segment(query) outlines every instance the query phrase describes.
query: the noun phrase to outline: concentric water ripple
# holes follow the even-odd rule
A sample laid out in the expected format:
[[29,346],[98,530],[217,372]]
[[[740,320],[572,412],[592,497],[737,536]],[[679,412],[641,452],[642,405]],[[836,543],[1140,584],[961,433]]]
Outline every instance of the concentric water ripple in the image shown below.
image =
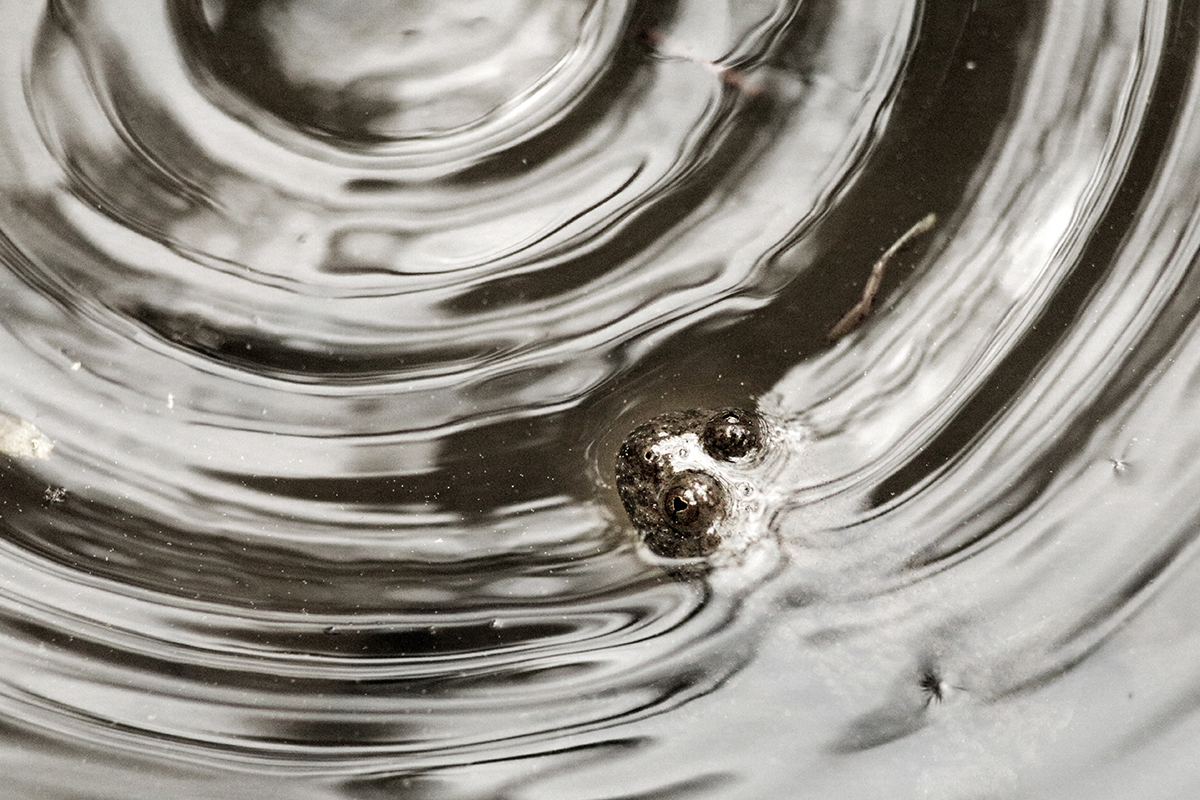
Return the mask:
[[[1196,3],[750,2],[132,2],[6,3],[0,79],[0,579],[0,797],[1175,797],[1197,787],[1197,524],[1197,254],[1200,250]],[[739,566],[707,572],[645,561],[615,499],[610,463],[625,432],[661,410],[758,401],[808,431],[801,473],[788,475],[766,548]],[[940,221],[890,272],[867,324],[832,347],[823,335],[855,300],[873,259],[927,212]],[[26,446],[34,429],[54,448]]]

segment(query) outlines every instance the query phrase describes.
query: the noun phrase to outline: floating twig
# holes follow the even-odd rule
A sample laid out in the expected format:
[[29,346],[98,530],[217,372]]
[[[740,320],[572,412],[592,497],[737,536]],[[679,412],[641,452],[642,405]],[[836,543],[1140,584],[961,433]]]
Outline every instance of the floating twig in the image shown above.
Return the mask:
[[745,72],[735,68],[723,66],[698,54],[687,44],[671,38],[654,29],[647,29],[641,32],[640,39],[664,56],[678,58],[695,64],[719,78],[725,84],[740,91],[749,98],[754,98],[763,92],[763,85]]
[[861,299],[831,328],[826,337],[831,342],[841,338],[856,329],[870,312],[873,299],[880,287],[886,265],[893,256],[916,237],[930,230],[936,221],[936,214],[929,213],[909,229],[880,256],[873,266],[863,291]]

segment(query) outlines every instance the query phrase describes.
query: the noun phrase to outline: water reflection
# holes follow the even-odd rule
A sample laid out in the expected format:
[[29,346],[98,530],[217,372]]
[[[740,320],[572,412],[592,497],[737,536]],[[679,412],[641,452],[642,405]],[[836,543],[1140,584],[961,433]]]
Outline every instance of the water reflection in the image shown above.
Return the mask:
[[[1181,752],[1195,742],[1193,438],[1197,148],[1191,4],[965,4],[833,0],[816,3],[123,3],[4,4],[0,189],[0,413],[8,430],[37,430],[55,446],[47,459],[0,455],[0,751],[16,796],[96,794],[247,797],[724,796],[1030,795],[1121,796],[1197,781]],[[677,570],[639,555],[612,488],[611,457],[630,428],[663,410],[759,402],[807,432],[804,457],[771,488],[784,503],[763,532],[778,548],[731,570]],[[830,348],[823,335],[855,301],[871,262],[910,224],[932,210],[940,221],[919,249],[893,266],[867,324]]]

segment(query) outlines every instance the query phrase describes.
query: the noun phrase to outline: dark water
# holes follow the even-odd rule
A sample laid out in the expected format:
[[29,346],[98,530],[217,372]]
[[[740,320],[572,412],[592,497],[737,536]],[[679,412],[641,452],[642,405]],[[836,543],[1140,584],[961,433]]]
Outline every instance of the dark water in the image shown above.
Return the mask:
[[[1193,621],[1200,596],[1200,342],[1197,338],[1200,164],[1197,2],[658,2],[172,2],[3,3],[0,158],[0,586],[0,798],[410,798],[1185,797],[1200,791],[1200,636]],[[769,528],[770,555],[706,575],[677,573],[642,557],[615,495],[611,459],[630,428],[663,410],[758,401],[809,430],[805,470],[770,488],[789,503]],[[873,259],[928,211],[940,222],[891,269],[867,325],[831,347],[823,335],[855,301]],[[32,452],[32,425],[54,448]]]

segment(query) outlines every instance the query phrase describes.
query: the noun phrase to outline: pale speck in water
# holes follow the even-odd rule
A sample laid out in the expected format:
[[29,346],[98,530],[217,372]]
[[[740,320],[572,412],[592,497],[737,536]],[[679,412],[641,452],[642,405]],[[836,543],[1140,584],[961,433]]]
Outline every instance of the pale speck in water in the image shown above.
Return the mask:
[[49,457],[54,444],[31,423],[21,418],[6,414],[0,412],[0,452],[13,457],[22,458],[45,459]]
[[[0,1],[0,299],[0,751],[5,797],[592,797],[1088,797],[1184,796],[1199,783],[1198,738],[1196,453],[1200,451],[1196,269],[1200,240],[1200,31],[1164,0],[1105,4],[867,0],[642,3],[528,0],[193,3]],[[930,210],[938,224],[884,270],[868,268]]]

